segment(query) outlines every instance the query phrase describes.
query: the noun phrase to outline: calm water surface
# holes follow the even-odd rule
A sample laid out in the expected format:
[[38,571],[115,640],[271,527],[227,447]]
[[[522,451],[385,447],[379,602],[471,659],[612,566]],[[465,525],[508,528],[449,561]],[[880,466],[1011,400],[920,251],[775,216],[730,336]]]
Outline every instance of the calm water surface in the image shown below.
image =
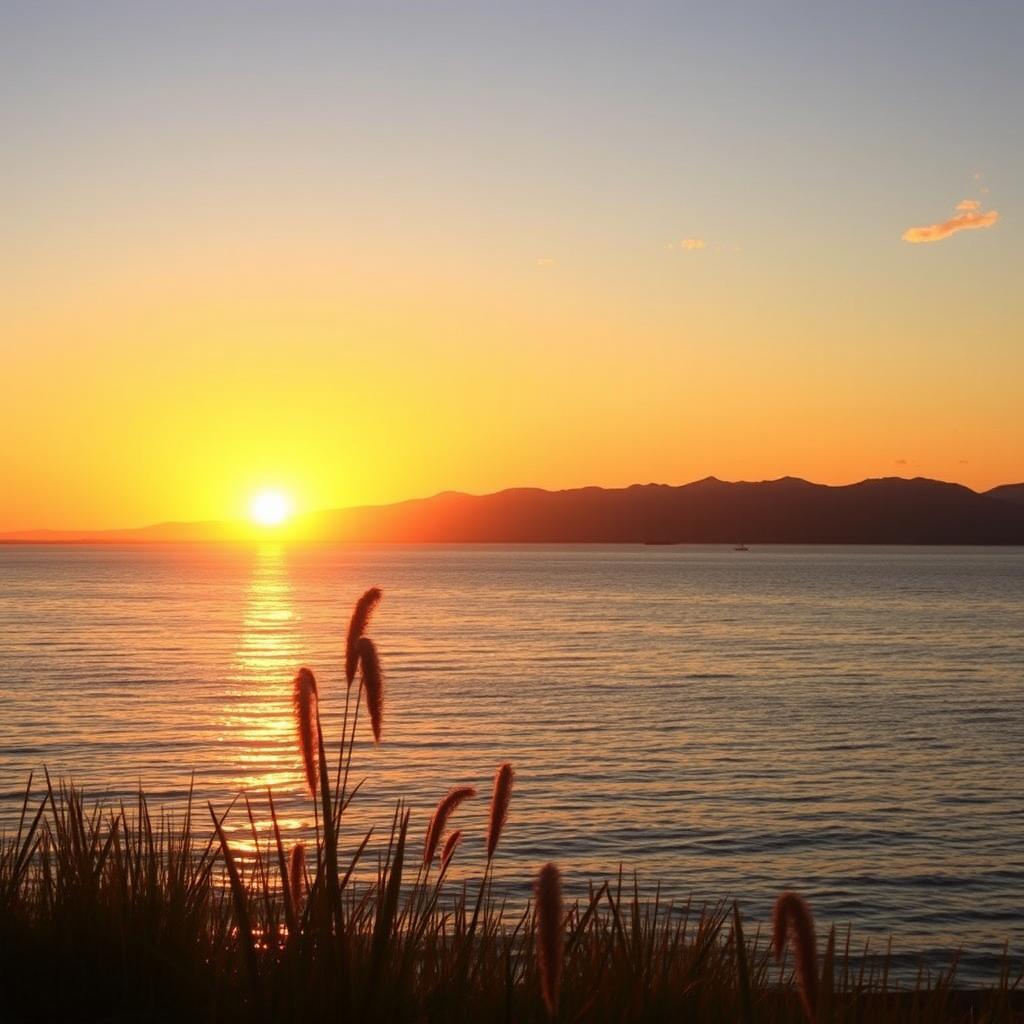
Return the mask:
[[[28,773],[43,766],[113,798],[143,784],[155,805],[180,806],[194,770],[198,796],[220,805],[245,788],[265,816],[264,787],[271,785],[291,831],[312,823],[293,743],[289,680],[303,662],[317,671],[329,715],[327,737],[338,735],[344,626],[354,597],[374,583],[386,591],[373,627],[389,677],[384,743],[375,749],[364,729],[355,756],[357,777],[367,776],[347,833],[390,821],[390,806],[400,794],[411,800],[417,830],[450,784],[473,783],[487,791],[497,762],[513,760],[519,775],[498,877],[517,896],[540,861],[558,859],[576,887],[625,867],[676,899],[736,897],[750,917],[764,920],[779,889],[793,886],[808,897],[822,922],[845,924],[880,948],[890,933],[905,962],[941,965],[958,945],[970,950],[962,977],[979,978],[1005,941],[1018,955],[1024,951],[1024,556],[1020,549],[764,548],[745,553],[702,547],[393,547],[304,550],[269,546],[228,550],[204,548],[3,547],[0,554],[0,822],[10,824]],[[483,798],[464,806],[457,820],[470,834],[458,856],[467,875],[478,871],[486,812]],[[244,841],[243,815],[235,814],[236,838]]]

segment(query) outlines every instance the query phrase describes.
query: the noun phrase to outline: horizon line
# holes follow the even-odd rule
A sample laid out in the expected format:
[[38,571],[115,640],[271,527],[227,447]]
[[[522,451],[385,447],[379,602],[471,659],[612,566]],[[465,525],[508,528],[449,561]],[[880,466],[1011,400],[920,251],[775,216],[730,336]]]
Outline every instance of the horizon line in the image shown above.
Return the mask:
[[[730,486],[774,484],[789,481],[830,489],[840,489],[872,482],[896,480],[904,482],[928,482],[963,488],[981,497],[1003,487],[1024,486],[1024,480],[1017,482],[1009,481],[978,491],[964,483],[923,476],[873,476],[838,484],[821,483],[790,474],[757,480],[724,480],[714,474],[676,484],[656,481],[636,482],[620,486],[592,484],[557,488],[523,485],[508,486],[494,491],[474,492],[445,488],[428,495],[422,495],[390,501],[318,508],[296,513],[292,518],[293,522],[333,513],[362,511],[387,508],[417,502],[424,502],[447,496],[455,497],[486,498],[518,491],[532,491],[554,494],[588,490],[619,491],[648,487],[660,487],[678,489],[705,483],[718,483]],[[231,518],[186,520],[182,519],[162,520],[141,525],[112,527],[29,527],[0,530],[0,543],[19,543],[19,538],[40,537],[55,534],[86,535],[131,533],[177,527],[236,527],[247,523],[243,517]],[[246,541],[253,538],[236,538]]]

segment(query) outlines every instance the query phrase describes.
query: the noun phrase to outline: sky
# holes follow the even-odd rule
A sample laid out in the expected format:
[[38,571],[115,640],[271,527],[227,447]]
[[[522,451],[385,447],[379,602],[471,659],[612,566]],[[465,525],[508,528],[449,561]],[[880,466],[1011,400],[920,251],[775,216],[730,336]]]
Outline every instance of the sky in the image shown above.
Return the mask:
[[0,224],[0,529],[113,527],[240,516],[256,491],[282,489],[300,510],[394,501],[450,489],[481,493],[512,486],[560,487],[798,476],[831,484],[887,475],[940,477],[980,489],[1024,478],[1024,121],[1024,5],[1004,2],[406,3],[42,3],[0,7]]

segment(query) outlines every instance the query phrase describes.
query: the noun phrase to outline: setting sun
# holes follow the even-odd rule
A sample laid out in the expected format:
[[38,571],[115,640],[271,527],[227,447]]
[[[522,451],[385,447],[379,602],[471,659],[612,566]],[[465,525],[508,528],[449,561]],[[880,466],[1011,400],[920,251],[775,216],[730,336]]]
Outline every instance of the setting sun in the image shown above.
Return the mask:
[[264,491],[254,497],[250,506],[250,514],[252,521],[262,526],[276,526],[285,521],[291,513],[291,502],[287,496],[277,491]]

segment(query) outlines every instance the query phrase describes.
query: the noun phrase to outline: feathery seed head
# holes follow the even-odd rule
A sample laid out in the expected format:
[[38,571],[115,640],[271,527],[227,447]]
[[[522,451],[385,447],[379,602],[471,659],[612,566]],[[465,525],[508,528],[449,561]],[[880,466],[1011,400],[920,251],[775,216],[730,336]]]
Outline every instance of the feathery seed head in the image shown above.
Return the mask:
[[549,1014],[553,1019],[557,1013],[563,962],[563,920],[560,873],[556,865],[549,862],[539,871],[535,884],[535,916],[538,964],[542,995]]
[[462,830],[456,830],[448,834],[442,850],[441,859],[442,867],[447,866],[451,860],[458,846],[462,839]]
[[360,597],[355,606],[351,617],[347,633],[345,667],[347,683],[350,687],[354,680],[359,660],[358,642],[365,632],[371,616],[382,595],[381,589],[374,587],[369,589]]
[[424,865],[429,867],[435,857],[440,840],[449,818],[464,800],[477,796],[476,788],[469,786],[451,788],[448,793],[438,804],[432,817],[425,836],[423,860]]
[[293,684],[293,701],[296,719],[299,747],[308,788],[311,795],[315,796],[317,791],[318,749],[316,730],[316,708],[318,696],[316,680],[312,672],[304,667],[298,671]]
[[794,892],[786,891],[779,896],[774,907],[773,924],[773,943],[776,959],[781,961],[788,938],[793,948],[798,986],[806,1015],[810,1024],[814,1024],[817,1001],[818,978],[817,974],[815,929],[812,914],[806,902]]
[[492,859],[497,848],[503,828],[506,822],[512,787],[515,775],[512,765],[507,761],[498,766],[495,777],[489,819],[487,841],[487,856],[488,862]]
[[357,652],[367,709],[370,719],[375,742],[380,743],[384,703],[384,681],[378,653],[374,642],[366,637],[361,637],[357,642]]

